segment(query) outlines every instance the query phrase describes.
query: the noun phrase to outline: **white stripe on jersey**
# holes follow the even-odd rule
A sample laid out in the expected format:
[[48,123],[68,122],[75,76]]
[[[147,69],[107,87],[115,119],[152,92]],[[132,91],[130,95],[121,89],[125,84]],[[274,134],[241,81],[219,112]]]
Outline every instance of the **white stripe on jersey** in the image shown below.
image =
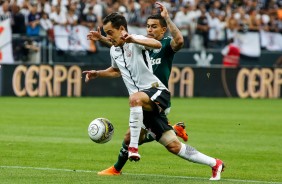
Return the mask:
[[[113,68],[119,68],[124,82],[127,88],[130,95],[139,91],[153,87],[153,86],[159,89],[164,89],[168,90],[156,76],[152,73],[152,67],[149,55],[144,46],[132,43],[125,43],[122,47],[118,47],[112,46],[110,50],[111,60]],[[139,39],[145,39],[146,37],[139,35],[132,35]]]

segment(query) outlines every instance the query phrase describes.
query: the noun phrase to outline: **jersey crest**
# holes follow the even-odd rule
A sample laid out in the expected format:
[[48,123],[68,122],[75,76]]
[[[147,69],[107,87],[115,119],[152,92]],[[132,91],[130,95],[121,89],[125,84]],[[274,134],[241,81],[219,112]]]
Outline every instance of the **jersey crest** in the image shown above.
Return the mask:
[[124,50],[125,48],[125,52],[127,57],[131,57],[132,56],[132,52],[129,48],[129,45],[125,45]]

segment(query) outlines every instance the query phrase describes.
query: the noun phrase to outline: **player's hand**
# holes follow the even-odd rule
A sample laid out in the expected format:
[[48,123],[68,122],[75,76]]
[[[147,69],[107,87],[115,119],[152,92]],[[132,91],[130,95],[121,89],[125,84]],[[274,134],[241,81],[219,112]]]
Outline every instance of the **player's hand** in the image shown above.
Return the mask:
[[90,40],[95,41],[99,41],[102,37],[100,29],[100,26],[99,28],[98,26],[97,31],[90,31],[87,36],[87,39]]
[[133,37],[132,38],[132,34],[131,36],[128,32],[124,31],[122,31],[121,34],[121,40],[122,38],[125,42],[130,43],[134,43],[135,41]]
[[86,83],[90,81],[89,80],[97,78],[99,75],[98,76],[99,72],[100,71],[94,70],[86,70],[88,71],[84,71],[81,73],[86,74],[85,79],[85,81]]
[[160,8],[161,14],[162,17],[166,19],[167,18],[169,18],[169,14],[166,7],[161,3],[159,2],[154,3],[157,5],[157,8]]

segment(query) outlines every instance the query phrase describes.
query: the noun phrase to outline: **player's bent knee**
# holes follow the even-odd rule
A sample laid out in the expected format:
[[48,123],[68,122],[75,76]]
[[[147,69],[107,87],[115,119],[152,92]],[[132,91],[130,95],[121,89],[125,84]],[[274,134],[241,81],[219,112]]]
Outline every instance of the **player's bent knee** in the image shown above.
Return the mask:
[[129,101],[130,107],[141,106],[142,106],[142,101],[138,95],[134,94],[129,97]]
[[176,140],[178,140],[173,130],[169,130],[165,132],[164,132],[159,140],[159,144],[160,143],[164,146],[166,147],[167,145]]
[[172,142],[166,146],[166,149],[170,152],[176,155],[180,152],[181,148],[181,144],[179,140],[176,140]]

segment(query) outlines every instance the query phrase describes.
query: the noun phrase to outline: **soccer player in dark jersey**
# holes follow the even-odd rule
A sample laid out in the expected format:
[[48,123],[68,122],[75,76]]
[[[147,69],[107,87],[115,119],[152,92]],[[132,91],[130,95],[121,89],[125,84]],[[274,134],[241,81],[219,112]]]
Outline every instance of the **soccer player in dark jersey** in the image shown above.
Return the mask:
[[[161,14],[149,16],[147,19],[147,37],[154,38],[160,41],[162,45],[162,49],[156,49],[150,50],[150,55],[153,69],[153,73],[160,79],[162,83],[168,87],[168,82],[171,71],[172,63],[175,53],[182,48],[184,40],[180,31],[171,20],[168,13],[166,8],[160,3],[155,3],[158,4],[161,11]],[[130,134],[129,129],[126,134],[120,151],[118,157],[118,161],[112,166],[102,171],[98,172],[99,175],[121,175],[121,170],[126,163],[128,159],[128,145],[130,138]],[[215,165],[212,164],[213,174],[210,180],[216,180],[220,179],[220,173],[223,169],[222,161],[217,159],[214,160]],[[101,36],[100,30],[96,31],[91,31],[88,35],[88,39],[93,40],[98,40],[110,45],[108,41],[105,37]],[[185,130],[181,124],[177,124],[173,126],[175,132],[178,136],[182,137],[184,141],[187,141],[187,135]],[[142,130],[139,140],[140,144],[154,140],[146,131]],[[165,35],[168,27],[171,34],[171,37]],[[202,161],[198,162],[196,163],[203,163]],[[198,152],[200,156],[202,154]]]

